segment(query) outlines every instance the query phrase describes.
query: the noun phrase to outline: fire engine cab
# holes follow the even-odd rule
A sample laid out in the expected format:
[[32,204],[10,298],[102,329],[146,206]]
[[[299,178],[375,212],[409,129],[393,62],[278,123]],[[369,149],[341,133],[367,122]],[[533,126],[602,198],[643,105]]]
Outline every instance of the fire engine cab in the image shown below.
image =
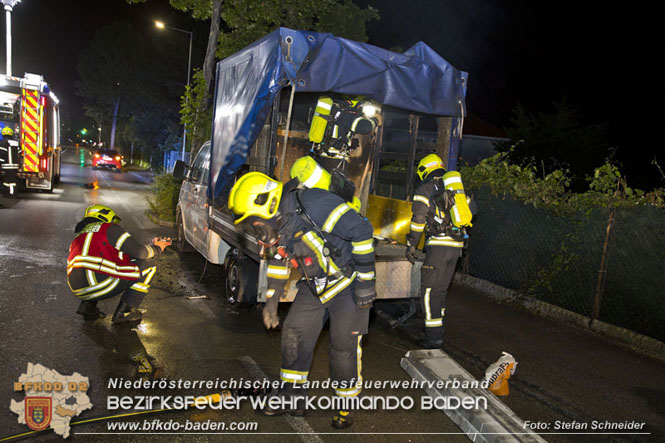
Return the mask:
[[14,180],[22,187],[50,192],[59,181],[61,168],[60,161],[60,130],[59,101],[41,75],[25,73],[24,78],[0,75],[0,129],[10,126],[15,136],[8,141],[12,154],[0,164],[0,180],[6,182]]

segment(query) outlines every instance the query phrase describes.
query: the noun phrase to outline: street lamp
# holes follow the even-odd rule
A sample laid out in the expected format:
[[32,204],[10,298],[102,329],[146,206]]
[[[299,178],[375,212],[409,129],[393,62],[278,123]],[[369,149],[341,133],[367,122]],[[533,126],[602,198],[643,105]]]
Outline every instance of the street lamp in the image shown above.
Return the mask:
[[11,77],[12,73],[12,43],[11,39],[12,35],[11,30],[11,13],[15,5],[22,0],[2,0],[6,14],[6,75]]
[[[155,26],[160,29],[168,28],[169,29],[189,34],[189,53],[188,57],[187,80],[187,87],[191,86],[190,85],[191,57],[192,53],[192,44],[193,32],[184,30],[178,28],[167,26],[161,21],[155,21]],[[181,158],[184,162],[185,158],[186,134],[186,123],[184,125],[183,134],[182,151]]]

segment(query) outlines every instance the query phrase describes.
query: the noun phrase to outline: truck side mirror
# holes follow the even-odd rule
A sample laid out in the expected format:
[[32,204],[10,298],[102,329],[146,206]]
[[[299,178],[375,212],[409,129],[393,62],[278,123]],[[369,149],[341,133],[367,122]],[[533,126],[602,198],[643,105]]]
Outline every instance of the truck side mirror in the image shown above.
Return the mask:
[[186,172],[189,167],[186,163],[178,159],[175,163],[173,171],[173,176],[178,179],[181,180],[185,179],[186,175]]

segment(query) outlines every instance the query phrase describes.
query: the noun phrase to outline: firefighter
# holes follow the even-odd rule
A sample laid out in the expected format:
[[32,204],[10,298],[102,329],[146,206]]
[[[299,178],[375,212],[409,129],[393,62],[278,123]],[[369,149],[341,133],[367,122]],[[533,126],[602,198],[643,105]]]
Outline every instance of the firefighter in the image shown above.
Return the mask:
[[382,118],[380,114],[380,105],[361,96],[344,98],[337,100],[327,96],[321,96],[317,101],[309,131],[309,139],[312,143],[312,150],[318,155],[332,158],[348,160],[350,153],[359,146],[354,138],[355,134],[369,134],[378,126],[382,125]]
[[[298,188],[296,179],[284,184],[258,172],[250,172],[241,177],[232,188],[229,197],[229,207],[236,215],[235,223],[248,230],[258,239],[268,258],[267,276],[268,280],[267,301],[263,310],[263,320],[267,330],[279,326],[277,306],[292,268],[297,268],[303,278],[297,283],[298,291],[284,323],[281,338],[282,362],[279,378],[287,384],[278,392],[280,397],[305,396],[307,391],[301,386],[307,382],[315,345],[325,322],[330,319],[329,365],[332,379],[339,383],[334,394],[346,398],[356,397],[361,391],[361,338],[367,333],[370,309],[376,297],[375,282],[373,231],[372,225],[338,195],[319,188],[304,189]],[[304,415],[302,404],[294,408],[267,408],[261,411],[264,415]],[[344,410],[333,416],[332,427],[347,428],[354,422],[350,411]]]
[[337,183],[331,187],[331,173],[325,169],[310,156],[304,156],[297,159],[293,164],[290,171],[290,177],[298,180],[303,187],[308,188],[316,188],[328,190],[339,195],[347,201],[352,208],[359,212],[361,208],[361,203],[358,197],[355,196],[355,184],[339,171],[334,170],[335,176]]
[[2,128],[2,139],[0,142],[0,168],[2,171],[2,183],[0,183],[2,190],[2,194],[12,196],[16,193],[18,165],[18,143],[14,137],[14,131],[9,125]]
[[164,248],[171,245],[171,238],[154,238],[151,245],[143,245],[138,242],[118,224],[121,220],[112,209],[98,204],[87,207],[84,217],[75,227],[76,237],[71,244],[67,266],[67,279],[71,290],[81,301],[77,313],[83,316],[86,321],[106,317],[96,305],[98,301],[123,294],[111,319],[113,324],[142,320],[142,315],[138,308],[149,289],[151,281],[156,273],[157,268],[147,261],[163,252]]
[[454,274],[457,262],[462,252],[466,235],[465,227],[470,225],[471,215],[463,188],[460,173],[453,171],[447,172],[440,157],[435,154],[429,154],[419,162],[417,173],[422,182],[414,192],[412,204],[412,217],[407,242],[406,258],[413,264],[418,258],[416,249],[425,230],[427,231],[425,246],[425,257],[421,270],[420,300],[424,316],[425,330],[425,337],[416,343],[423,348],[434,349],[442,347],[443,339],[446,295]]

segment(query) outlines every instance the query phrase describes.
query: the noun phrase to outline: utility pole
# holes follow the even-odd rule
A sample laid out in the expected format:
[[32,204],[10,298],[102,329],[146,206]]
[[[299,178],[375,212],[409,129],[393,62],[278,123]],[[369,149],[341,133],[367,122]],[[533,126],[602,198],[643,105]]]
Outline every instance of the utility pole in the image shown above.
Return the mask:
[[12,43],[11,36],[12,38],[11,25],[11,13],[15,5],[22,0],[1,0],[4,5],[6,20],[6,75],[11,76],[12,74]]
[[[191,60],[192,54],[192,48],[193,32],[184,30],[170,26],[166,26],[163,22],[159,21],[155,21],[156,27],[160,29],[169,29],[184,33],[189,35],[189,53],[188,57],[187,80],[187,87],[191,86],[190,85]],[[185,123],[183,130],[183,136],[182,147],[181,160],[185,162],[185,149],[186,145],[187,127]],[[191,163],[191,157],[190,160]]]

